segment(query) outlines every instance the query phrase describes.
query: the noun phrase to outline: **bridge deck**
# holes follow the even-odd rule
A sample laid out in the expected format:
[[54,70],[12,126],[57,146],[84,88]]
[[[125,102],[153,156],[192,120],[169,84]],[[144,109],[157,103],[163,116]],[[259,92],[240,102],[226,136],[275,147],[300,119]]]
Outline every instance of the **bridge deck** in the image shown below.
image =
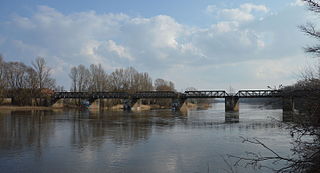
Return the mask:
[[228,96],[229,96],[227,92],[222,90],[215,90],[213,91],[207,90],[203,91],[185,91],[186,97],[189,98],[224,98]]
[[[52,100],[56,100],[64,98],[70,98],[95,99],[99,99],[103,98],[110,99],[127,99],[160,98],[170,98],[175,99],[180,98],[184,99],[191,98],[224,98],[228,97],[249,98],[265,98],[288,97],[300,97],[306,95],[306,93],[313,94],[315,91],[298,90],[296,91],[284,92],[280,90],[240,90],[235,94],[229,94],[223,90],[204,90],[202,91],[186,91],[182,93],[170,91],[146,91],[138,92],[131,94],[124,92],[55,92],[52,96]],[[316,91],[320,95],[320,90]]]
[[281,96],[281,91],[279,90],[239,90],[234,96],[241,98],[261,98],[272,97],[270,98],[275,97],[281,97],[282,95]]

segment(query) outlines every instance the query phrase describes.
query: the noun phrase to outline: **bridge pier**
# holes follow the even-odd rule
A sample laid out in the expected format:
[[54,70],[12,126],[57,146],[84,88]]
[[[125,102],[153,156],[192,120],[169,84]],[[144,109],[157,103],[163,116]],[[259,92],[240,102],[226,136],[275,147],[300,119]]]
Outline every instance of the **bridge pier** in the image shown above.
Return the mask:
[[176,98],[172,99],[172,110],[176,111],[180,111],[180,110],[183,106],[185,103],[186,99],[184,98]]
[[99,109],[99,110],[104,108],[104,99],[97,99],[93,100],[89,100],[89,106],[90,104],[89,108],[92,109]]
[[233,96],[226,96],[225,99],[225,112],[239,112],[239,97]]
[[123,110],[126,111],[131,111],[132,108],[138,100],[139,99],[125,99],[123,105]]
[[291,121],[293,119],[294,107],[294,102],[293,97],[283,97],[282,100],[283,117],[283,121]]

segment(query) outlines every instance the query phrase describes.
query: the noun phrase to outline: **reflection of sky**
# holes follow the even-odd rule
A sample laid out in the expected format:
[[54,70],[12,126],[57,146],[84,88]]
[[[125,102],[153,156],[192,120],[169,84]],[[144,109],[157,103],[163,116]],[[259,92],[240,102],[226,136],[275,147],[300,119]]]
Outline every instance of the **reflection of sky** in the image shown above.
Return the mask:
[[[35,147],[37,143],[30,144],[29,148],[25,142],[20,144],[26,146],[24,152],[14,151],[14,144],[11,144],[14,152],[10,154],[0,147],[0,168],[5,168],[15,173],[24,168],[28,172],[151,172],[207,172],[208,169],[215,172],[221,172],[227,166],[222,157],[228,154],[240,155],[247,151],[266,152],[258,147],[253,145],[241,143],[239,136],[248,137],[256,137],[260,139],[267,145],[284,155],[290,154],[290,138],[287,131],[280,128],[278,124],[273,122],[270,117],[281,119],[281,110],[263,109],[265,107],[240,104],[239,123],[225,123],[224,104],[218,103],[208,110],[190,110],[187,115],[172,114],[171,111],[152,111],[136,113],[106,112],[98,116],[90,114],[71,116],[75,113],[54,113],[47,115],[47,121],[42,123],[44,127],[53,129],[47,134],[43,134],[51,142],[41,143],[41,147]],[[237,168],[238,172],[254,172],[256,171]],[[34,140],[45,140],[42,138],[38,138],[35,133]],[[18,163],[22,166],[20,168],[13,166]],[[38,151],[42,155],[35,155]]]

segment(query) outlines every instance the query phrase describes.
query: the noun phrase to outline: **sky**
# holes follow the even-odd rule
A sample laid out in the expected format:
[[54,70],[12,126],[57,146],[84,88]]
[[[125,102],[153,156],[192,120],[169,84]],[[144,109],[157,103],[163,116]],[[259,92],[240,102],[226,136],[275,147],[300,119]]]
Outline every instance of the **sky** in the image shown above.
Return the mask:
[[21,61],[30,65],[35,58],[40,56],[45,58],[52,70],[52,76],[57,79],[57,84],[62,85],[68,90],[71,83],[68,76],[71,67],[82,64],[88,67],[91,64],[101,64],[109,74],[117,68],[135,67],[139,72],[148,72],[154,80],[160,78],[173,81],[178,91],[182,91],[186,88],[193,87],[200,89],[227,89],[231,87],[235,90],[244,89],[265,89],[269,86],[288,85],[292,84],[299,79],[301,73],[306,66],[316,63],[316,59],[304,53],[302,48],[315,42],[299,30],[298,26],[314,20],[317,16],[307,10],[306,6],[298,0],[231,0],[227,1],[209,0],[164,0],[160,1],[150,0],[92,0],[88,1],[66,0],[0,0],[0,52],[6,61]]

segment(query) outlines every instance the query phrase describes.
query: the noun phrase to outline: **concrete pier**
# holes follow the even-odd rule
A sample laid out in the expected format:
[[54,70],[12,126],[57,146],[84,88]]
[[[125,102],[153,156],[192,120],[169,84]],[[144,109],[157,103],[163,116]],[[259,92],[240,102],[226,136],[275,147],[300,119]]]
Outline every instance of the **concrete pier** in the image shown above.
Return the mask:
[[123,110],[127,111],[131,111],[132,107],[137,103],[138,99],[127,99],[125,100],[124,101],[123,106]]
[[229,96],[225,97],[225,112],[239,112],[239,97],[232,96]]
[[185,103],[186,99],[180,98],[176,98],[178,99],[172,99],[172,110],[176,111],[180,111],[183,106]]
[[105,104],[104,106],[104,99],[95,99],[94,101],[90,102],[90,104],[89,108],[92,109],[99,109],[99,110],[104,108]]

